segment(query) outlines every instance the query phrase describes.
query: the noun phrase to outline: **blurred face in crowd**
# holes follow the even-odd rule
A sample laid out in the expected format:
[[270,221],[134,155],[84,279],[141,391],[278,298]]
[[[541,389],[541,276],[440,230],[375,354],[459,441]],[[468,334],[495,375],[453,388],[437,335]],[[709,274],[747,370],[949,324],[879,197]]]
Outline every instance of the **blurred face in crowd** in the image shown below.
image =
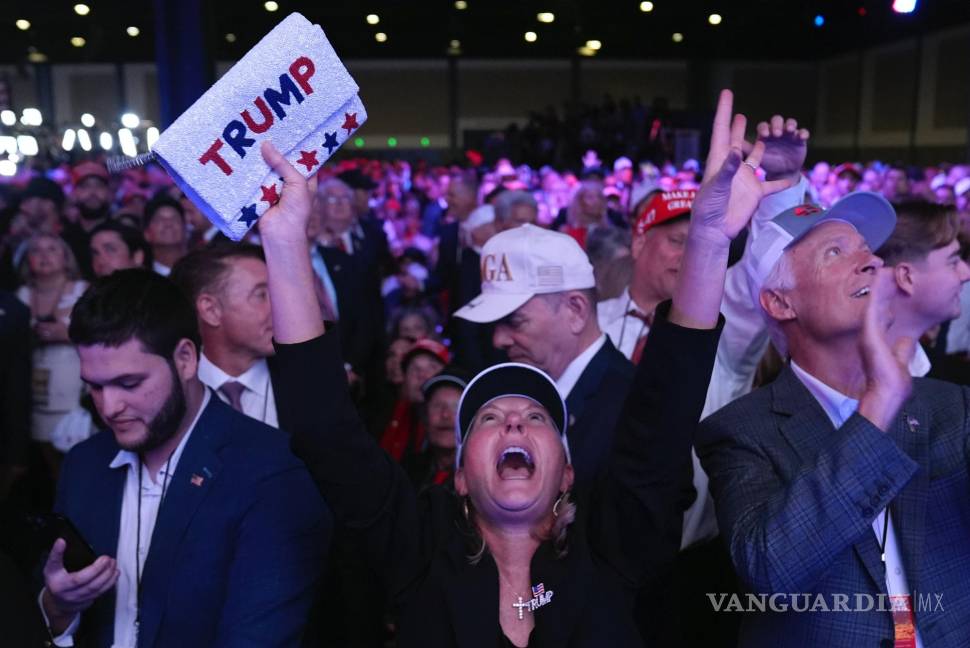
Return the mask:
[[410,313],[401,318],[398,328],[400,337],[416,340],[429,337],[432,333],[425,318],[416,313]]
[[361,215],[366,214],[369,209],[370,191],[366,189],[359,189],[355,188],[353,191],[353,208],[356,214]]
[[321,225],[330,232],[340,235],[347,231],[352,225],[354,221],[353,200],[353,195],[350,189],[341,183],[327,183],[319,193],[319,204],[321,216]]
[[112,432],[118,444],[128,451],[143,452],[157,448],[175,434],[186,412],[185,390],[187,382],[195,377],[197,368],[197,353],[195,345],[187,339],[180,340],[171,359],[148,352],[139,340],[133,338],[115,348],[99,344],[78,347],[82,378],[89,388],[99,415]]
[[616,174],[618,181],[628,186],[632,183],[633,179],[633,171],[632,167],[628,167],[619,170]]
[[182,246],[186,240],[186,228],[182,216],[177,209],[168,205],[164,205],[156,209],[149,219],[145,232],[145,239],[153,246]]
[[[779,291],[781,298],[777,300],[771,298],[768,291],[762,291],[761,302],[769,314],[784,324],[794,322],[801,334],[818,342],[824,342],[842,337],[857,335],[861,328],[871,286],[874,281],[875,271],[884,264],[870,249],[863,238],[854,227],[844,222],[833,221],[820,224],[786,252],[789,262],[793,287]],[[792,352],[793,358],[797,351],[793,344]],[[786,330],[786,335],[791,343],[792,337]]]
[[573,480],[573,469],[567,462],[559,433],[546,409],[531,399],[517,396],[505,396],[486,404],[476,413],[462,451],[462,464],[455,475],[455,487],[460,496],[469,496],[477,514],[492,523],[515,522],[538,522],[547,519],[559,493],[570,490]]
[[79,208],[82,217],[100,217],[105,215],[104,211],[109,205],[111,197],[108,185],[102,178],[93,175],[83,178],[74,188],[73,197]]
[[58,232],[60,215],[56,202],[48,198],[33,196],[22,200],[19,209],[24,218],[27,228],[33,232]]
[[812,184],[816,187],[820,187],[827,184],[830,171],[830,165],[824,162],[818,162],[813,168],[810,178]]
[[908,195],[910,191],[909,181],[903,169],[891,168],[886,173],[885,179],[882,189],[885,196],[890,199]]
[[855,191],[859,183],[859,180],[855,174],[850,172],[844,172],[838,176],[836,183],[839,191],[839,195],[842,196]]
[[261,259],[242,257],[226,258],[226,264],[230,266],[223,279],[214,285],[211,294],[205,292],[197,299],[197,306],[202,325],[204,345],[212,338],[218,339],[221,346],[238,351],[255,359],[271,356],[274,352],[272,341],[273,331],[271,307],[268,290],[268,277],[266,265]]
[[27,261],[31,276],[35,278],[50,277],[66,272],[67,261],[65,257],[64,246],[57,238],[50,236],[41,236],[31,241],[27,253]]
[[970,279],[970,269],[960,256],[959,244],[955,239],[947,245],[929,252],[924,259],[906,264],[897,264],[897,275],[900,266],[907,265],[909,278],[908,289],[911,294],[909,306],[920,320],[932,326],[960,316],[961,312],[960,294],[963,283]]
[[555,379],[560,377],[568,365],[577,355],[578,337],[586,329],[587,320],[591,315],[591,307],[585,294],[577,290],[561,293],[535,296],[510,315],[496,322],[492,345],[507,352],[510,361],[519,362],[540,368]]
[[439,358],[427,353],[418,353],[410,361],[404,369],[404,378],[405,398],[412,403],[419,403],[423,401],[422,386],[425,382],[436,375],[444,368],[444,364]]
[[943,185],[934,190],[935,201],[937,204],[946,205],[955,205],[955,197],[953,188],[947,185]]
[[460,221],[464,221],[477,205],[477,199],[473,188],[460,181],[451,181],[448,186],[445,198],[448,205],[448,213]]
[[642,234],[634,236],[631,246],[631,252],[634,259],[634,280],[654,298],[662,301],[671,298],[675,288],[684,251],[689,227],[689,218],[685,215],[674,220],[652,227]]
[[577,198],[579,202],[581,214],[586,217],[586,222],[580,224],[590,224],[597,223],[605,213],[607,206],[601,183],[586,181],[583,185],[578,194]]
[[404,374],[401,364],[403,357],[413,343],[413,339],[397,338],[389,345],[385,358],[385,374],[388,381],[395,385],[401,385],[404,381]]
[[96,233],[91,239],[89,244],[91,253],[92,265],[95,275],[99,277],[107,276],[116,270],[140,267],[144,264],[144,254],[142,250],[131,251],[119,233],[111,230],[103,230]]
[[434,448],[455,450],[455,423],[458,404],[462,392],[457,386],[444,385],[436,387],[426,403],[428,424],[428,441]]
[[186,222],[192,230],[205,232],[212,226],[207,219],[187,195],[179,191],[177,198],[184,211]]

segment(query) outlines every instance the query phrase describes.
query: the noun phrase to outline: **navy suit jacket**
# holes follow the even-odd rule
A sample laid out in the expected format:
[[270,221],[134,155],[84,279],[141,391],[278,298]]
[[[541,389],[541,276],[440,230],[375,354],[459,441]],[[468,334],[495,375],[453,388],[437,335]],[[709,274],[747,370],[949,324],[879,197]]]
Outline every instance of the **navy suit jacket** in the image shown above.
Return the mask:
[[[910,589],[914,591],[915,622],[926,648],[970,646],[970,427],[970,389],[930,379],[915,379],[911,398],[904,404],[891,429],[884,433],[856,412],[836,430],[822,408],[789,367],[773,383],[736,401],[702,421],[696,450],[710,479],[721,532],[742,583],[753,593],[808,593],[812,604],[820,593],[831,610],[836,604],[835,594],[848,595],[849,606],[855,606],[856,594],[886,595],[885,571],[872,521],[888,504]],[[820,606],[817,611],[772,611],[744,614],[739,646],[761,648],[816,646],[855,648],[893,645],[893,622],[889,611],[825,611]]]
[[[290,454],[287,435],[231,409],[213,394],[183,450],[159,513],[143,572],[139,648],[298,646],[332,530],[332,519],[304,464]],[[72,449],[63,465],[55,509],[72,521],[98,555],[116,556],[123,494],[127,470],[108,468],[119,449],[112,433],[103,431]],[[115,589],[101,596],[83,615],[77,638],[86,646],[109,647],[113,641]]]
[[608,462],[616,427],[635,374],[635,367],[615,347],[608,338],[604,345],[592,358],[566,399],[569,420],[567,435],[578,488],[584,488],[591,484],[596,475]]

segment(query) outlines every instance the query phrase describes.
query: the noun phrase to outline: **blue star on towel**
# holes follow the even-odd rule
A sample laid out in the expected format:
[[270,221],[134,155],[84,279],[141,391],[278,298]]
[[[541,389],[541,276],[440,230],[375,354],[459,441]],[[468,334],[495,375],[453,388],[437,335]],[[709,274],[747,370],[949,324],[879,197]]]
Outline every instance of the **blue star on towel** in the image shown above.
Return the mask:
[[334,149],[339,147],[337,140],[337,132],[331,132],[329,133],[325,133],[325,141],[322,146],[328,149],[328,155],[332,155]]
[[243,207],[240,220],[244,222],[248,228],[260,217],[256,213],[256,203]]

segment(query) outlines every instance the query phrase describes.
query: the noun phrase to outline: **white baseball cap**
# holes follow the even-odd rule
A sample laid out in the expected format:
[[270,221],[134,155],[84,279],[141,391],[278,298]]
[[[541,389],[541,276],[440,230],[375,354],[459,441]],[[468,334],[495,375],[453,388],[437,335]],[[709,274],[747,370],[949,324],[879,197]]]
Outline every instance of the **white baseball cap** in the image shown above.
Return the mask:
[[494,322],[512,313],[535,295],[593,288],[595,284],[593,269],[586,254],[573,237],[529,224],[525,224],[499,233],[488,240],[481,251],[481,281],[482,293],[455,312],[455,316],[477,323]]
[[755,305],[760,305],[760,294],[762,287],[779,260],[785,252],[821,223],[832,221],[846,222],[854,227],[865,240],[871,250],[876,250],[892,235],[896,222],[896,214],[892,205],[880,194],[869,192],[855,192],[847,195],[827,210],[813,204],[804,204],[785,210],[776,216],[754,236],[744,264],[751,296]]

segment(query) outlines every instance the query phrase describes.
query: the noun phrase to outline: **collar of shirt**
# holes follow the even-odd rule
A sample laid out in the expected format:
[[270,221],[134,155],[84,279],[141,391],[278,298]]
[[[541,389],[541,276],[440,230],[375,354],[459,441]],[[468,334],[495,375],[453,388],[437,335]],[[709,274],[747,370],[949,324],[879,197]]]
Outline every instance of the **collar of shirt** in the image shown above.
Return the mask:
[[588,365],[592,359],[604,345],[607,339],[605,334],[601,334],[598,339],[591,344],[582,352],[572,360],[558,380],[556,382],[558,390],[563,399],[567,398],[569,394],[579,380]]
[[266,359],[259,359],[244,373],[235,377],[229,375],[207,358],[203,349],[201,355],[198,370],[199,379],[214,390],[218,390],[226,381],[233,381],[241,383],[245,388],[261,397],[265,395],[270,377]]
[[[164,466],[159,470],[159,475],[171,479],[175,472],[178,462],[186,444],[210,400],[210,390],[205,388],[202,402],[193,420],[179,444],[173,452],[170,461],[166,462],[168,466],[168,471]],[[128,466],[135,470],[141,462],[137,452],[121,449],[108,466],[113,469]]]
[[859,401],[843,394],[819,380],[801,368],[792,360],[791,367],[795,374],[824,410],[834,427],[839,428],[858,408]]

